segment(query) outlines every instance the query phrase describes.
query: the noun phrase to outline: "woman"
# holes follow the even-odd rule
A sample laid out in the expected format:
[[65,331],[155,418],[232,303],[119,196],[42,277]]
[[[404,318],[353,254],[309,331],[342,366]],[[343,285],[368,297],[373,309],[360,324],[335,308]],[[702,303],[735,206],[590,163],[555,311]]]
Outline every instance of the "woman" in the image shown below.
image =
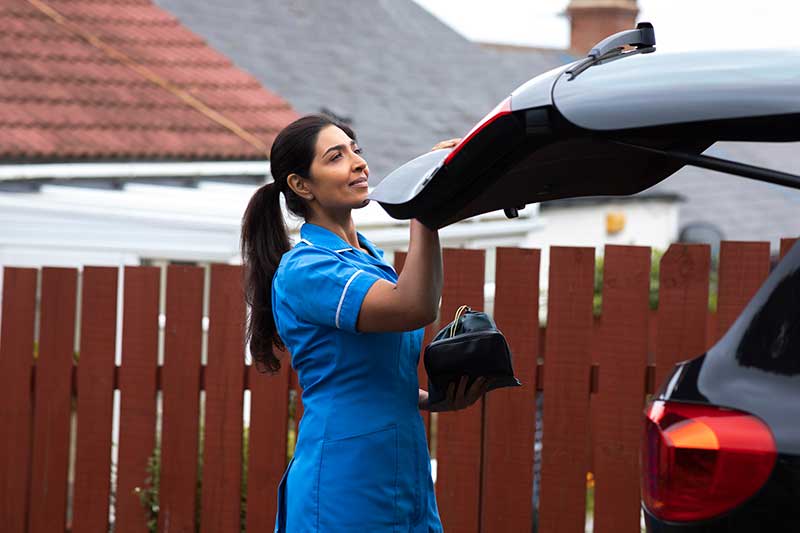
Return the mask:
[[[250,351],[258,365],[274,372],[281,368],[272,346],[288,348],[303,391],[304,412],[294,454],[279,487],[276,532],[435,532],[442,531],[433,489],[427,445],[419,409],[456,410],[474,403],[485,391],[485,382],[479,379],[467,390],[465,379],[450,389],[445,403],[429,406],[427,392],[418,388],[417,366],[424,326],[435,320],[442,287],[442,263],[438,234],[416,221],[411,222],[409,252],[400,277],[383,259],[383,252],[356,230],[350,212],[368,204],[368,168],[351,128],[323,116],[308,116],[295,121],[279,133],[272,146],[270,160],[274,182],[261,187],[253,196],[243,217],[242,250],[246,275],[246,293],[251,309],[247,332]],[[291,248],[279,201],[282,192],[289,210],[305,220],[299,244]],[[434,149],[455,146],[456,139],[437,144]]]

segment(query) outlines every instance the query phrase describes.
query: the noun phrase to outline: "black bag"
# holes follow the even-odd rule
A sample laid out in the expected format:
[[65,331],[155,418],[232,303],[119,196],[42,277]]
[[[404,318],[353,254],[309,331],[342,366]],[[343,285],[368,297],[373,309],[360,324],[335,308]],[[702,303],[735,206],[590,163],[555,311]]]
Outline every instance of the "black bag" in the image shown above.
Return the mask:
[[522,386],[513,371],[510,349],[504,336],[497,328],[493,320],[485,313],[471,310],[468,306],[461,306],[457,312],[454,320],[437,333],[424,352],[424,362],[429,381],[429,403],[434,404],[445,399],[448,386],[454,382],[457,386],[461,376],[469,376],[468,387],[479,377],[491,378],[490,390],[502,387],[513,387]]

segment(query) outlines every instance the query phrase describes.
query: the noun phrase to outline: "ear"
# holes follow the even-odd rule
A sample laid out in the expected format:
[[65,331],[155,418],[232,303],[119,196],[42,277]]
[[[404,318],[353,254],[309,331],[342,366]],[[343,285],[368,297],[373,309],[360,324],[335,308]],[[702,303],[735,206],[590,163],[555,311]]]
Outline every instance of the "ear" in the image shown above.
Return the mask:
[[291,190],[299,196],[307,201],[310,201],[314,199],[313,193],[308,186],[308,180],[295,173],[291,173],[287,178],[287,183]]

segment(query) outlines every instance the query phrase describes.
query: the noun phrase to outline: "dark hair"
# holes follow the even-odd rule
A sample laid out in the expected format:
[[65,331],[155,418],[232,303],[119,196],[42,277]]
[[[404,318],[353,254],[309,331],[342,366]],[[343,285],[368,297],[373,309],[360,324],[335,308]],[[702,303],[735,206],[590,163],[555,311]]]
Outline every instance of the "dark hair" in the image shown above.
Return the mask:
[[246,331],[246,340],[257,369],[263,372],[275,373],[280,370],[280,362],[273,350],[273,346],[283,350],[284,345],[278,334],[272,312],[271,299],[272,280],[282,256],[291,246],[279,199],[280,193],[284,194],[288,211],[306,220],[308,211],[305,201],[290,189],[286,178],[293,173],[310,179],[309,170],[315,154],[315,147],[319,132],[327,126],[335,126],[343,130],[354,141],[355,135],[350,127],[324,115],[309,115],[292,122],[279,133],[272,144],[270,155],[270,164],[273,181],[262,186],[255,192],[249,202],[242,219],[241,250],[244,269],[244,294],[250,310]]

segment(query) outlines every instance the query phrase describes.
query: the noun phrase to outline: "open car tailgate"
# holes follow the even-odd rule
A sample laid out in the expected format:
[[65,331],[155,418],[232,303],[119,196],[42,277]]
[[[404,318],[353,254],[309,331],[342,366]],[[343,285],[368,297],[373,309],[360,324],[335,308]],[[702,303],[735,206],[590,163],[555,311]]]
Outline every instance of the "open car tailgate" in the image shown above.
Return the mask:
[[396,219],[417,218],[430,228],[439,228],[482,213],[503,209],[510,216],[529,203],[583,196],[630,195],[649,188],[688,164],[799,188],[798,176],[702,155],[716,141],[742,141],[771,142],[800,140],[800,50],[658,54],[651,45],[633,51],[610,53],[560,67],[530,80],[513,92],[470,131],[454,149],[429,152],[405,164],[386,176],[369,195]]

